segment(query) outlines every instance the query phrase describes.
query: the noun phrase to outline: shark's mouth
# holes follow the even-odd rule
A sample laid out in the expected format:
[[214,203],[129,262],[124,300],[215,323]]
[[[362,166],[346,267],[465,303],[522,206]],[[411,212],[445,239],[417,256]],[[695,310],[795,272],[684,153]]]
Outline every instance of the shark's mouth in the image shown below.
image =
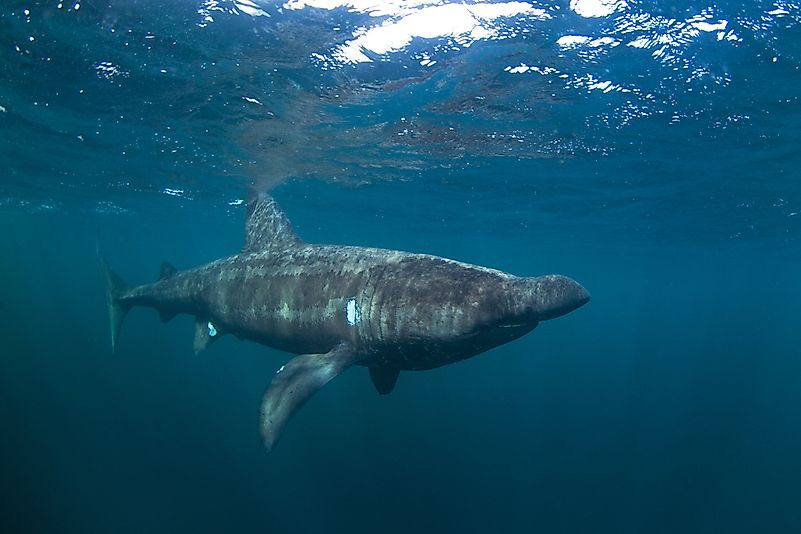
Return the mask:
[[512,321],[501,321],[495,322],[482,328],[483,333],[487,333],[496,332],[505,336],[512,335],[517,332],[525,333],[536,327],[538,323],[537,321],[523,320],[520,318],[515,318],[518,320]]

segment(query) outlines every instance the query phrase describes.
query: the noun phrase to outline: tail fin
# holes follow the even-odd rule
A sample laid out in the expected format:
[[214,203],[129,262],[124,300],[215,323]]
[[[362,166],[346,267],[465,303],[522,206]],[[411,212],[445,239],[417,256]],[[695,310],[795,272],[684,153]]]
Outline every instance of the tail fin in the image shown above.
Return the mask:
[[106,299],[110,321],[111,332],[111,340],[112,352],[114,352],[116,344],[116,340],[118,336],[124,319],[128,311],[129,307],[122,304],[118,300],[120,295],[126,291],[127,286],[117,274],[109,268],[105,259],[100,255],[101,264],[105,275],[106,285]]

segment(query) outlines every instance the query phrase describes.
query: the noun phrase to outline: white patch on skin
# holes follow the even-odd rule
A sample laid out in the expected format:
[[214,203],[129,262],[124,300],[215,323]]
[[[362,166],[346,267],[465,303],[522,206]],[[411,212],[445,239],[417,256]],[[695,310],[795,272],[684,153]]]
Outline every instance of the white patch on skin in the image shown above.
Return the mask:
[[349,325],[353,326],[360,322],[361,318],[361,311],[356,302],[356,298],[352,298],[348,300],[345,308],[346,314],[346,320]]
[[217,329],[216,328],[210,320],[207,324],[208,331],[208,335],[211,337],[215,337],[218,333]]
[[284,301],[281,305],[280,309],[278,310],[278,314],[282,319],[286,320],[290,320],[294,318],[294,314],[290,308],[288,302]]

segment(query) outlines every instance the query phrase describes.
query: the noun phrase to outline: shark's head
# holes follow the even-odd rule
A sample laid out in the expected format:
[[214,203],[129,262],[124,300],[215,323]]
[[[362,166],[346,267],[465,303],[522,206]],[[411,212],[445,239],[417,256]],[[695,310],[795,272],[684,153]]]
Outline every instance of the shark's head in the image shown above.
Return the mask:
[[510,282],[510,292],[512,299],[508,310],[509,318],[513,323],[518,318],[525,321],[534,319],[538,321],[549,320],[562,316],[573,311],[587,303],[590,299],[590,294],[583,286],[568,277],[560,275],[545,275],[547,276],[518,278],[514,279]]
[[539,277],[512,277],[503,283],[503,291],[484,293],[485,298],[478,301],[473,313],[463,315],[463,335],[459,336],[460,342],[468,342],[476,353],[508,342],[523,336],[535,328],[541,321],[553,319],[569,313],[587,303],[590,298],[588,291],[576,281],[561,275],[548,275]]

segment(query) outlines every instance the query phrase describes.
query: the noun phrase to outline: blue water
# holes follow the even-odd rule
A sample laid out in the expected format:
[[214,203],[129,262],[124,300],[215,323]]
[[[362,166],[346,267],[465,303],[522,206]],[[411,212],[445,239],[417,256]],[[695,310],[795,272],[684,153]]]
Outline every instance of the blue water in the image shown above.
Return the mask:
[[[801,533],[801,175],[801,4],[794,2],[668,2],[438,3],[324,2],[140,1],[10,2],[0,6],[0,340],[0,532],[686,532]],[[262,391],[289,354],[225,337],[197,356],[192,351],[193,319],[185,316],[163,325],[151,310],[133,310],[123,328],[116,354],[111,355],[98,245],[121,276],[134,284],[154,280],[163,259],[185,269],[237,251],[242,246],[244,199],[253,182],[270,187],[307,241],[376,246],[437,254],[525,275],[561,273],[579,280],[594,296],[587,306],[487,354],[433,371],[403,374],[391,396],[378,397],[364,369],[351,369],[320,391],[293,419],[275,450],[267,454],[259,440],[258,413]]]

